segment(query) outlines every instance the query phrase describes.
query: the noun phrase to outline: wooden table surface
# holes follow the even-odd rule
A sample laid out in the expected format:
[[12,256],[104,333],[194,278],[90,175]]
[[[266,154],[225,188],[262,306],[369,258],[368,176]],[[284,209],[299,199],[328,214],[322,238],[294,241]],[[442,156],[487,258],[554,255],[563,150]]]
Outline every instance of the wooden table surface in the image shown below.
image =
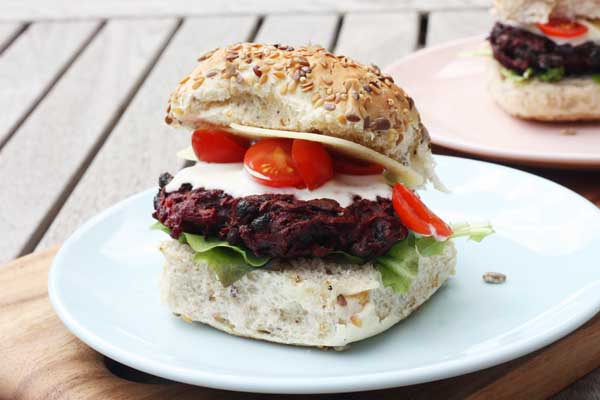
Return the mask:
[[[382,66],[419,48],[470,35],[486,33],[492,24],[488,1],[430,0],[309,0],[294,2],[271,0],[187,1],[133,0],[82,1],[74,0],[21,0],[0,4],[0,192],[3,196],[0,218],[5,233],[0,241],[0,265],[25,254],[62,242],[85,220],[122,199],[154,185],[160,172],[178,170],[182,165],[174,153],[188,144],[190,135],[174,131],[163,123],[164,109],[168,95],[179,79],[192,69],[199,54],[215,47],[238,41],[280,42],[297,45],[309,42],[323,45],[331,50]],[[526,169],[572,188],[600,206],[600,172],[561,171]],[[600,374],[598,370],[556,395],[557,399],[600,399]],[[457,154],[436,148],[437,152]]]

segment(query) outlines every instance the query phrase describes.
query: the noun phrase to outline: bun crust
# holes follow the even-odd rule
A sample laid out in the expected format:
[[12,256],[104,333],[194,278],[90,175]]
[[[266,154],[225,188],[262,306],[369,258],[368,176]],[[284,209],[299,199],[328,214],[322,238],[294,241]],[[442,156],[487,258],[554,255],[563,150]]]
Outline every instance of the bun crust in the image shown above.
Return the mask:
[[497,15],[503,20],[527,24],[540,22],[543,23],[547,22],[550,15],[570,18],[583,17],[593,19],[600,18],[600,0],[494,0],[494,9]]
[[600,85],[594,82],[590,78],[567,78],[555,83],[549,83],[536,80],[527,83],[517,84],[503,77],[499,71],[498,64],[494,62],[488,87],[490,94],[499,106],[511,115],[525,119],[543,121],[595,121],[600,120]]
[[419,272],[408,292],[399,296],[390,288],[383,287],[380,274],[372,264],[359,267],[324,261],[320,259],[300,259],[288,261],[274,261],[270,267],[251,272],[229,287],[223,287],[209,267],[193,262],[193,253],[189,247],[171,239],[160,246],[166,260],[161,281],[161,296],[174,314],[180,315],[187,322],[198,321],[234,335],[293,345],[328,347],[342,347],[382,332],[406,317],[430,297],[454,271],[456,251],[453,245],[446,246],[446,251],[439,256],[423,257],[419,260]]
[[240,43],[208,52],[200,57],[198,66],[182,80],[170,98],[165,122],[194,129],[209,125],[227,126],[231,123],[270,129],[318,133],[346,139],[364,145],[407,165],[430,162],[429,137],[411,98],[395,84],[390,76],[382,74],[377,66],[364,66],[344,56],[337,56],[318,46],[293,48],[288,46],[251,43]]

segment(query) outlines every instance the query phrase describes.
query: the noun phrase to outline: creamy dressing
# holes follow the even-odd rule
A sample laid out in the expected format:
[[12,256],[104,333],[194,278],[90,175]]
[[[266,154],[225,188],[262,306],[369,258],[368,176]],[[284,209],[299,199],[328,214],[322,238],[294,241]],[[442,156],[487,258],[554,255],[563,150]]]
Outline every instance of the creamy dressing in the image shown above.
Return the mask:
[[325,198],[335,200],[343,207],[349,206],[352,202],[352,198],[356,195],[369,200],[375,200],[378,196],[391,199],[391,188],[386,182],[382,175],[357,176],[335,174],[333,178],[322,186],[314,190],[290,188],[273,188],[256,182],[246,171],[242,163],[208,163],[199,161],[193,166],[180,170],[166,187],[167,192],[177,191],[182,184],[188,183],[194,188],[203,188],[209,190],[221,190],[234,197],[240,197],[261,194],[290,194],[301,200],[309,200]]
[[434,240],[439,242],[443,242],[449,239],[449,236],[444,236],[437,233],[435,226],[434,226],[430,223],[428,223],[428,226],[431,233],[432,231],[431,235],[423,235],[416,232],[412,231],[416,238],[434,237],[433,238]]
[[512,21],[504,21],[503,23],[516,27],[547,38],[559,45],[568,44],[575,46],[582,44],[589,41],[600,44],[600,28],[594,24],[584,19],[576,19],[577,22],[587,27],[588,31],[583,35],[572,38],[564,38],[546,35],[538,28],[536,24],[523,24]]

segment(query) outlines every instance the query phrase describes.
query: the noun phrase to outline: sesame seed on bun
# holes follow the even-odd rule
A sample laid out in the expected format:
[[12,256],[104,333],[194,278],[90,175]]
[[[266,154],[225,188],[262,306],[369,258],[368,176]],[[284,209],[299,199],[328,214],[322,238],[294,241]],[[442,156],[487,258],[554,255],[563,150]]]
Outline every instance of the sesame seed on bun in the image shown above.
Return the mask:
[[412,100],[389,76],[384,74],[374,65],[363,65],[347,57],[333,54],[318,45],[295,48],[283,45],[267,45],[255,43],[239,43],[208,52],[198,59],[199,63],[189,75],[182,79],[170,98],[165,121],[169,124],[195,129],[214,125],[226,127],[233,123],[262,128],[323,134],[352,141],[368,147],[413,168],[429,178],[433,175],[429,137]]

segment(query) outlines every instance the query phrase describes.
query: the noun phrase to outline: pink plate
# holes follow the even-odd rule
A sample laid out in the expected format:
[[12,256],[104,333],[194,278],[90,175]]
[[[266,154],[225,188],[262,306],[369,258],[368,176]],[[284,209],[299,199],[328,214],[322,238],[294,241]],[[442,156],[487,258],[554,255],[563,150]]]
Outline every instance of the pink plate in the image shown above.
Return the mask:
[[489,96],[486,89],[489,61],[488,57],[466,55],[481,49],[485,42],[482,35],[449,43],[419,51],[387,67],[386,71],[414,98],[415,102],[435,144],[492,159],[536,166],[570,168],[600,169],[600,123],[545,123],[524,121],[510,116],[497,106]]

